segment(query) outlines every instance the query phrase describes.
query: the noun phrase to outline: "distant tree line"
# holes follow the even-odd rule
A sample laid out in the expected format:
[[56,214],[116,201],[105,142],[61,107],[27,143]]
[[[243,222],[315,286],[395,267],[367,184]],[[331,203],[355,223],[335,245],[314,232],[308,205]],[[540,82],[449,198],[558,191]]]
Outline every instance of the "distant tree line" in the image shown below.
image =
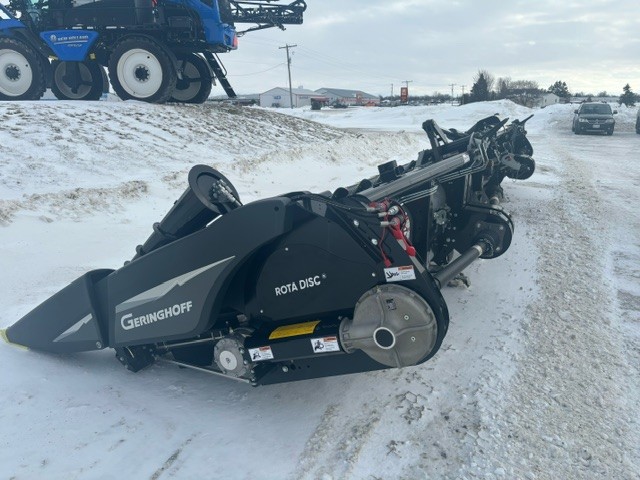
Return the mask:
[[532,106],[537,98],[544,92],[539,86],[537,82],[530,80],[514,80],[509,77],[500,77],[496,79],[492,74],[485,70],[479,70],[472,81],[474,81],[470,93],[466,94],[462,96],[462,103],[470,103],[484,101],[504,99],[509,99],[521,105]]
[[[453,97],[447,93],[434,92],[433,94],[420,96],[412,95],[408,97],[408,102],[419,104],[448,103],[458,99],[461,104],[502,99],[509,99],[518,104],[531,107],[535,104],[537,98],[544,93],[554,93],[559,97],[567,100],[572,97],[578,97],[585,98],[589,101],[594,98],[600,98],[612,96],[603,90],[596,95],[580,92],[571,93],[566,82],[559,80],[545,90],[540,88],[537,82],[529,80],[513,80],[509,77],[496,78],[486,70],[479,70],[475,76],[473,85],[470,92],[457,97]],[[634,93],[627,83],[623,88],[623,93],[619,96],[618,103],[628,106],[635,106],[636,102],[640,102],[640,95]],[[400,104],[401,100],[399,95],[392,96],[380,96],[380,100],[387,100],[395,104]]]
[[[473,79],[473,83],[470,93],[461,96],[461,103],[467,103],[503,99],[509,99],[521,105],[532,107],[540,96],[545,93],[553,93],[559,97],[568,100],[572,95],[565,81],[558,80],[545,90],[540,88],[537,82],[529,80],[513,80],[509,77],[500,77],[496,79],[493,75],[486,70],[479,70]],[[636,102],[640,102],[640,96],[632,92],[630,85],[626,84],[623,88],[623,92],[619,99],[619,105],[634,106]],[[572,96],[585,97],[608,97],[606,90],[594,95],[577,92]]]

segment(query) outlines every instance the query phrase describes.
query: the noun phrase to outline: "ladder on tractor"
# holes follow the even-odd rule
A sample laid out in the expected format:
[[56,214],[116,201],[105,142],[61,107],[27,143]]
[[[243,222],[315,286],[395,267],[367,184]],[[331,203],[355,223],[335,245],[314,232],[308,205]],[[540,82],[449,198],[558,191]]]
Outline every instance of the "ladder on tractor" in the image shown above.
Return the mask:
[[227,73],[222,64],[216,56],[210,52],[204,51],[204,56],[212,70],[215,76],[218,80],[220,84],[229,98],[232,99],[237,97],[236,93],[230,83],[226,77]]

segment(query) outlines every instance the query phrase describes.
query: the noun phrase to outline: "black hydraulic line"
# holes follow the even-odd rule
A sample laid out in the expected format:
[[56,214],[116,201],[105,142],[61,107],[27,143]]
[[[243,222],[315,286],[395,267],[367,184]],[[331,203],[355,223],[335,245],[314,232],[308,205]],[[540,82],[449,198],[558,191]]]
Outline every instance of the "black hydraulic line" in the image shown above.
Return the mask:
[[433,276],[439,288],[441,288],[462,271],[481,256],[485,251],[486,247],[483,242],[476,244],[471,247],[443,269],[433,274]]

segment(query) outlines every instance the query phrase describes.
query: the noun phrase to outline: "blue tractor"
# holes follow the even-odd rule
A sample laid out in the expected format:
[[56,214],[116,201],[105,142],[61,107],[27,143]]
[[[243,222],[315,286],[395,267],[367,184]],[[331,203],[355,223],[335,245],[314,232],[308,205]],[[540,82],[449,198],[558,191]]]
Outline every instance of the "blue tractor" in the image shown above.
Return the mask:
[[[122,100],[131,99],[153,103],[173,102],[202,103],[208,98],[216,78],[230,98],[237,96],[226,77],[226,72],[217,55],[237,48],[238,37],[247,32],[276,26],[284,30],[284,24],[301,24],[306,6],[305,0],[296,0],[282,5],[276,0],[253,1],[215,0],[37,0],[10,0],[7,6],[0,4],[0,100],[39,100],[48,86],[59,100],[98,100],[111,81],[112,88]],[[235,26],[240,23],[252,25],[245,30],[239,32]]]

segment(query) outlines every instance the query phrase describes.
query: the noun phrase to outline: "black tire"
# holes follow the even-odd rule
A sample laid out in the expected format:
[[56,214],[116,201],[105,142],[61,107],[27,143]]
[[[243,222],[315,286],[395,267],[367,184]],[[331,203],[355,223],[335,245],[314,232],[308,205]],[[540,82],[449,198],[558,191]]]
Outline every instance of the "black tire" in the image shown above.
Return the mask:
[[108,94],[110,90],[109,89],[110,83],[105,68],[101,65],[100,69],[103,81],[103,89],[102,93],[104,94]]
[[212,76],[208,66],[205,60],[197,54],[191,53],[192,54],[178,55],[179,67],[182,71],[182,79],[178,79],[170,101],[174,102],[200,104],[206,101],[212,89]]
[[0,100],[37,100],[41,98],[46,89],[45,70],[44,59],[37,54],[34,49],[21,41],[9,38],[0,38]]
[[[104,71],[101,65],[94,61],[75,62],[55,61],[52,64],[52,84],[51,88],[54,95],[61,100],[88,100],[92,101],[99,100],[102,95],[104,87]],[[76,75],[78,80],[76,86]]]
[[130,37],[117,44],[112,53],[109,60],[109,75],[112,87],[117,95],[124,100],[132,99],[152,103],[164,103],[169,99],[175,88],[177,77],[176,71],[169,52],[161,45],[149,37]]
[[636,123],[635,130],[637,134],[640,134],[640,121],[636,121]]
[[612,136],[614,131],[613,127],[612,129],[608,130],[607,133],[608,136]]

